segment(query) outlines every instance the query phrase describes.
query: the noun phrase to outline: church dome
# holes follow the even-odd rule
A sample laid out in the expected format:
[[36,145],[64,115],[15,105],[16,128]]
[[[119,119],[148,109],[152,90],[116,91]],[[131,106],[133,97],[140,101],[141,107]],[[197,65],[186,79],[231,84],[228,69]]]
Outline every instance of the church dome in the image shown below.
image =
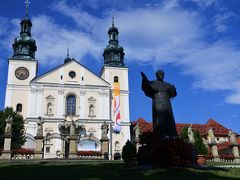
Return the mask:
[[35,59],[35,53],[37,49],[36,42],[31,36],[31,29],[32,25],[31,20],[27,17],[25,17],[20,23],[21,29],[20,36],[16,38],[15,39],[13,45],[14,54],[13,54],[12,58],[16,59],[20,59],[31,60]]

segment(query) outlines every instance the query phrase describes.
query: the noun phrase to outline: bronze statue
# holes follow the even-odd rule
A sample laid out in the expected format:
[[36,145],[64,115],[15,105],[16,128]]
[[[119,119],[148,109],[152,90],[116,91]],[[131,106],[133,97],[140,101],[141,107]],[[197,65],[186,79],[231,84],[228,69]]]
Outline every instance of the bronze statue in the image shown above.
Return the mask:
[[145,95],[151,98],[152,98],[152,110],[153,128],[153,132],[158,134],[163,138],[173,138],[177,137],[177,133],[176,128],[175,121],[173,113],[171,104],[170,99],[171,98],[175,97],[177,95],[175,86],[163,81],[164,77],[164,73],[162,70],[158,70],[156,73],[157,80],[151,81],[148,80],[146,76],[143,72],[141,72],[142,78],[142,90],[144,91]]

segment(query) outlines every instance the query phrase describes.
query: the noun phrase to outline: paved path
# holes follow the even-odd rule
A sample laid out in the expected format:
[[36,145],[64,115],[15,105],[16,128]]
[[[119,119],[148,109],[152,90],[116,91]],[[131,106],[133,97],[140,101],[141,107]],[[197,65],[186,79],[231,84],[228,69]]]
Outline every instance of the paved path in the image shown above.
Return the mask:
[[0,160],[0,163],[4,163],[19,164],[67,164],[79,164],[94,163],[98,164],[99,163],[123,163],[123,161],[119,160],[90,160],[72,159],[42,159],[38,160],[34,159],[24,159],[20,160]]
[[222,165],[216,166],[214,167],[227,168],[240,168],[240,165],[236,165],[232,164],[234,165]]

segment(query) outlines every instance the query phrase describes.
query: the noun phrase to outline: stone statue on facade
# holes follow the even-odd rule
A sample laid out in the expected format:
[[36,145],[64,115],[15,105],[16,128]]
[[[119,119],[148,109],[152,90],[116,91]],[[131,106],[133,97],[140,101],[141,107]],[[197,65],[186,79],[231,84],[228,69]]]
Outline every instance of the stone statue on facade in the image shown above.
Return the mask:
[[171,98],[175,97],[177,94],[175,86],[163,81],[164,77],[164,73],[162,70],[158,70],[156,73],[157,80],[151,81],[148,80],[146,76],[143,72],[141,72],[142,80],[142,90],[144,91],[145,95],[151,98],[152,98],[152,110],[153,128],[153,132],[159,134],[161,138],[173,138],[177,137],[177,134],[175,121],[173,113],[171,104],[170,99]]
[[12,128],[13,118],[9,115],[7,119],[5,120],[6,124],[5,129],[5,134],[11,134],[12,132]]
[[90,116],[94,116],[95,112],[94,114],[94,106],[92,105],[90,105],[89,110],[89,114]]
[[228,135],[230,138],[231,143],[233,144],[237,144],[236,139],[236,133],[234,133],[230,128]]
[[215,143],[216,143],[215,138],[215,136],[212,128],[210,127],[208,131],[208,140],[210,144]]
[[188,137],[190,142],[193,143],[195,142],[194,137],[194,133],[192,129],[192,125],[188,127]]
[[43,136],[43,124],[44,122],[40,116],[38,117],[37,126],[37,136]]
[[104,121],[101,127],[102,132],[102,136],[101,139],[103,140],[107,140],[108,138],[107,133],[108,135],[108,131],[109,129],[107,124],[106,121]]
[[49,115],[53,114],[53,105],[50,103],[49,102],[47,109],[47,114]]
[[137,124],[133,129],[133,130],[135,133],[135,140],[137,143],[140,139],[141,129],[140,131],[139,123],[137,123]]

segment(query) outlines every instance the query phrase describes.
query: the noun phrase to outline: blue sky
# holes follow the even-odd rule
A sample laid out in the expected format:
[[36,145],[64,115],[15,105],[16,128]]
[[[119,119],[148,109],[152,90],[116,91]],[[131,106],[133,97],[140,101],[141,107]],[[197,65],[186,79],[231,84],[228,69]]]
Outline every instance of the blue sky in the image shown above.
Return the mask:
[[[155,71],[160,68],[165,71],[165,81],[175,84],[178,94],[172,102],[176,123],[205,123],[210,117],[236,132],[240,133],[240,40],[239,32],[240,26],[240,16],[239,11],[240,1],[236,0],[129,0],[44,0],[32,0],[29,10],[33,25],[32,30],[32,36],[36,40],[38,49],[36,54],[39,64],[39,75],[63,63],[68,46],[70,50],[70,56],[76,59],[81,63],[99,75],[103,62],[102,53],[108,42],[107,30],[111,25],[111,17],[115,16],[115,24],[120,30],[119,39],[125,50],[125,63],[129,68],[130,100],[130,116],[132,121],[141,117],[151,122],[151,100],[144,95],[141,89],[141,71],[145,72],[149,79],[155,79]],[[23,0],[8,0],[1,4],[0,11],[0,110],[4,108],[5,91],[7,75],[8,58],[12,56],[12,45],[14,38],[19,35],[20,20],[25,16],[25,8]]]

